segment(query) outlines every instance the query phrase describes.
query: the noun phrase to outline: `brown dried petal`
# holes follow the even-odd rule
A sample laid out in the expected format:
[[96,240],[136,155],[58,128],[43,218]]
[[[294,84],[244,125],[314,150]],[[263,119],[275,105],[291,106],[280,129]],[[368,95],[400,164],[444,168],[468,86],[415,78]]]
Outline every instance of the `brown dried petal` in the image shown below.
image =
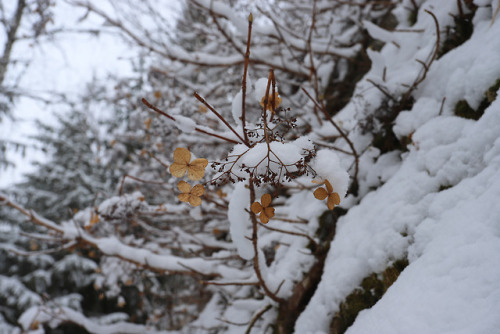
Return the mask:
[[329,196],[328,198],[327,205],[329,210],[333,210],[335,206],[335,204],[332,196]]
[[333,188],[330,182],[326,179],[325,178],[325,183],[327,191],[329,194],[333,192]]
[[201,205],[202,201],[200,197],[198,196],[190,195],[189,198],[189,203],[193,206],[195,207]]
[[188,202],[191,196],[187,193],[182,193],[178,195],[179,200],[182,202]]
[[197,184],[190,190],[191,195],[196,196],[202,196],[205,190],[202,184]]
[[319,200],[324,200],[328,195],[327,191],[323,188],[319,188],[315,190],[314,193],[315,198]]
[[206,168],[208,164],[208,160],[204,158],[198,158],[194,160],[190,163],[190,166],[203,166],[201,167]]
[[189,150],[185,148],[176,148],[173,155],[174,159],[174,162],[187,165],[190,163],[191,159],[191,154]]
[[195,181],[199,180],[204,176],[205,170],[205,166],[199,164],[197,165],[190,165],[188,169],[188,175],[187,175],[189,179]]
[[328,195],[333,198],[333,201],[335,205],[339,205],[340,203],[340,198],[339,194],[335,192],[335,193]]
[[184,181],[180,181],[177,186],[179,190],[183,193],[189,194],[190,190],[191,192],[191,187],[188,183]]
[[[278,92],[276,92],[274,93],[275,99],[274,104],[274,108],[276,108],[281,104],[282,100],[279,96]],[[273,104],[272,98],[272,94],[269,94],[269,95],[266,108],[264,109],[273,111],[272,108],[272,102]],[[266,96],[262,97],[260,104],[263,108],[264,106],[265,100],[266,98],[264,97]]]
[[261,198],[261,202],[263,207],[268,207],[270,204],[272,200],[272,198],[270,194],[263,194]]
[[188,167],[186,164],[182,164],[175,162],[170,165],[169,170],[172,175],[179,178],[183,177],[188,169]]
[[253,202],[255,203],[252,203],[251,207],[251,211],[255,214],[256,214],[260,213],[263,209],[262,205],[258,202]]
[[272,207],[266,207],[268,208],[264,208],[263,213],[264,214],[269,218],[270,218],[274,217],[275,213],[275,209]]
[[259,217],[260,221],[264,224],[267,224],[269,222],[269,218],[263,213],[261,213],[261,215]]

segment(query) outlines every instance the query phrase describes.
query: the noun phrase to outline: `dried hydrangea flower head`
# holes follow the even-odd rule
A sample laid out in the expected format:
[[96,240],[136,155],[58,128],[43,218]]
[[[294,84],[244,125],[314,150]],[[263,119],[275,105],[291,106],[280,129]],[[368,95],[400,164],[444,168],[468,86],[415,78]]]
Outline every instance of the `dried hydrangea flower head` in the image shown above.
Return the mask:
[[251,210],[254,214],[258,214],[260,213],[259,217],[260,221],[264,224],[266,224],[269,222],[270,218],[274,217],[275,213],[274,214],[275,209],[274,208],[269,206],[272,200],[272,198],[270,194],[264,194],[261,198],[261,202],[254,202],[251,206]]
[[208,160],[203,158],[199,158],[191,161],[191,154],[189,150],[185,148],[176,148],[173,155],[174,157],[174,162],[170,165],[169,170],[172,175],[179,178],[183,177],[187,173],[188,178],[193,181],[200,180],[204,176],[205,170],[208,164]]
[[338,193],[337,192],[333,192],[333,188],[330,182],[326,179],[325,178],[324,182],[326,189],[321,187],[315,190],[314,193],[315,198],[319,200],[323,200],[327,198],[327,205],[329,210],[333,210],[335,206],[340,204],[340,197]]
[[177,196],[181,202],[189,202],[193,206],[199,206],[202,202],[201,197],[205,190],[203,185],[199,184],[195,185],[192,189],[190,184],[184,181],[180,181],[177,186],[181,193]]

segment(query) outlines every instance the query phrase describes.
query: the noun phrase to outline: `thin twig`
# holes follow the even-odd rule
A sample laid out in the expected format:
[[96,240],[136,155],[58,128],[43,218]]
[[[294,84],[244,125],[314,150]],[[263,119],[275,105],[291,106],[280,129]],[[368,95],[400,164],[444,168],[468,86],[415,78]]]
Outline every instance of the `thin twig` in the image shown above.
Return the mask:
[[352,142],[348,137],[346,133],[341,129],[331,117],[326,110],[320,105],[314,99],[309,93],[306,89],[302,88],[302,89],[305,93],[311,100],[323,113],[326,118],[335,128],[347,143],[349,146],[351,150],[355,160],[354,162],[355,164],[355,170],[353,178],[354,180],[353,182],[357,183],[357,179],[359,170],[359,156]]
[[379,84],[375,83],[372,79],[366,79],[366,81],[370,83],[375,87],[381,91],[384,95],[390,99],[395,102],[397,102],[395,98],[383,88]]
[[[196,128],[194,130],[200,133],[220,139],[233,144],[239,144],[241,143],[237,141],[224,136],[209,132],[198,127],[194,127]],[[141,99],[141,100],[143,104],[147,106],[149,108],[167,118],[173,121],[176,121],[175,117],[172,116],[166,113],[160,109],[153,105],[144,98]]]
[[161,182],[155,181],[146,180],[127,174],[123,176],[120,186],[119,191],[119,195],[122,195],[124,183],[126,178],[129,178],[142,183],[146,183],[150,184],[161,185],[165,184],[165,182]]
[[250,14],[248,20],[248,35],[247,40],[246,51],[244,57],[245,58],[243,75],[242,82],[242,113],[241,118],[243,131],[245,142],[248,142],[248,137],[246,129],[246,104],[247,74],[249,63],[250,52],[251,36],[252,30],[253,16],[254,15]]
[[246,331],[245,330],[245,334],[250,334],[252,328],[259,318],[266,312],[272,308],[272,306],[273,305],[269,304],[268,305],[255,314],[253,318],[252,318],[248,327]]
[[304,237],[308,239],[311,243],[313,243],[316,248],[318,245],[316,241],[313,238],[306,234],[298,232],[284,230],[272,227],[265,224],[260,223],[259,225],[269,230],[282,233],[291,235]]
[[203,104],[213,113],[223,122],[225,126],[235,134],[238,138],[243,143],[248,147],[250,146],[246,140],[242,138],[232,126],[226,121],[224,117],[217,112],[214,107],[209,104],[205,99],[196,92],[193,92],[194,96]]
[[[283,303],[286,301],[279,297],[270,290],[267,285],[263,278],[260,270],[259,261],[258,236],[257,232],[258,230],[258,224],[256,216],[253,212],[250,212],[250,215],[252,223],[252,237],[251,239],[254,251],[254,260],[253,262],[254,266],[254,270],[259,281],[260,285],[263,289],[266,295],[273,300],[279,303]],[[255,202],[255,190],[253,181],[253,177],[249,177],[250,203]]]
[[256,286],[260,285],[260,282],[225,282],[205,281],[200,281],[201,284],[207,285],[224,286],[228,286],[232,285],[235,286]]
[[443,96],[442,102],[440,108],[439,114],[437,115],[441,116],[443,112],[444,106],[446,99],[446,95],[444,98]]

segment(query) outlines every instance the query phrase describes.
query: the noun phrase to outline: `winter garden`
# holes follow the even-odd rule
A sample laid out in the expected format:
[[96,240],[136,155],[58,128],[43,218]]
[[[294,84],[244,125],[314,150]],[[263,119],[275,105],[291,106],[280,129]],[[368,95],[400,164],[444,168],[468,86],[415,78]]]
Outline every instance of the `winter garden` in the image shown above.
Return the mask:
[[[500,0],[318,0],[230,1],[202,0],[168,1],[19,0],[0,2],[2,32],[0,74],[0,333],[349,333],[497,333],[500,326],[500,102]],[[78,57],[80,42],[84,60],[99,54],[95,72],[85,82],[63,77]],[[11,135],[22,130],[22,116],[29,106],[41,111],[31,126],[37,130],[29,140]],[[63,65],[43,71],[40,60],[67,53]],[[22,169],[22,177],[8,183],[10,176]],[[64,85],[50,86],[51,78]],[[116,63],[127,64],[123,69],[115,68]],[[104,53],[113,59],[107,66]]]

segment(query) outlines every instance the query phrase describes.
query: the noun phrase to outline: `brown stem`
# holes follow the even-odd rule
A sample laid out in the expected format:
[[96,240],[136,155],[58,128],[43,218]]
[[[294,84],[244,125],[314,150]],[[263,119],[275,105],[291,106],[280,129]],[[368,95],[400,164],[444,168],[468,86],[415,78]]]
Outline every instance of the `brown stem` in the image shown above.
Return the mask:
[[224,286],[228,286],[232,285],[233,286],[257,286],[261,283],[257,282],[226,282],[206,281],[200,281],[201,284],[207,285]]
[[[257,235],[258,228],[258,224],[256,216],[253,212],[250,212],[250,215],[252,223],[252,237],[251,239],[254,251],[254,270],[261,286],[265,292],[265,294],[273,300],[279,303],[283,303],[286,301],[279,297],[269,289],[262,276],[260,269],[259,263],[258,240],[258,233]],[[255,203],[255,190],[252,176],[250,176],[249,180],[250,200],[250,204]]]
[[[214,133],[209,132],[205,130],[195,127],[195,131],[207,135],[220,139],[233,144],[239,144],[241,143],[237,141]],[[141,100],[143,104],[147,106],[149,108],[165,117],[166,117],[173,121],[177,120],[172,116],[168,114],[156,107],[150,103],[144,98],[141,99]]]
[[43,226],[51,230],[53,230],[59,233],[63,233],[65,231],[59,227],[51,222],[47,222],[31,210],[26,209],[19,205],[11,201],[6,197],[0,194],[0,204],[2,204],[12,208],[18,211],[27,217],[33,222],[38,225]]
[[136,177],[135,177],[131,175],[127,174],[123,176],[120,186],[119,191],[119,195],[122,195],[124,183],[126,178],[129,178],[139,182],[146,183],[150,184],[161,185],[165,184],[165,182],[161,182],[155,181],[146,180]]
[[225,124],[227,128],[231,130],[238,138],[243,143],[248,147],[250,146],[248,142],[242,138],[230,124],[226,121],[224,117],[217,112],[214,107],[210,105],[207,101],[196,92],[194,92],[194,96],[203,104],[213,113]]
[[255,315],[252,319],[246,331],[245,330],[245,334],[250,334],[252,328],[259,318],[266,312],[272,308],[272,305],[269,304],[257,313]]
[[439,52],[440,42],[440,28],[439,23],[436,17],[432,12],[428,10],[423,10],[432,17],[435,25],[436,33],[436,40],[435,47],[428,63],[424,63],[421,61],[416,60],[423,65],[423,73],[416,78],[414,82],[410,88],[405,94],[401,100],[401,105],[404,105],[406,101],[411,95],[413,91],[417,88],[420,83],[424,81],[431,66],[434,61],[437,57]]
[[247,74],[249,62],[250,52],[251,36],[253,19],[253,15],[250,13],[248,20],[248,33],[246,51],[244,57],[245,60],[244,65],[244,69],[242,83],[242,113],[241,117],[242,125],[244,136],[245,141],[248,142],[248,137],[246,129],[246,90]]
[[353,177],[353,181],[357,184],[357,180],[359,169],[359,156],[352,142],[348,137],[346,133],[336,124],[326,110],[320,105],[314,99],[309,93],[306,89],[302,88],[302,89],[305,93],[311,100],[322,112],[326,118],[335,128],[347,143],[349,146],[351,150],[355,160],[355,172]]
[[306,238],[316,247],[318,246],[317,242],[312,238],[308,235],[303,233],[291,231],[284,230],[276,228],[260,223],[259,225],[269,230],[282,233],[291,235],[304,237]]

